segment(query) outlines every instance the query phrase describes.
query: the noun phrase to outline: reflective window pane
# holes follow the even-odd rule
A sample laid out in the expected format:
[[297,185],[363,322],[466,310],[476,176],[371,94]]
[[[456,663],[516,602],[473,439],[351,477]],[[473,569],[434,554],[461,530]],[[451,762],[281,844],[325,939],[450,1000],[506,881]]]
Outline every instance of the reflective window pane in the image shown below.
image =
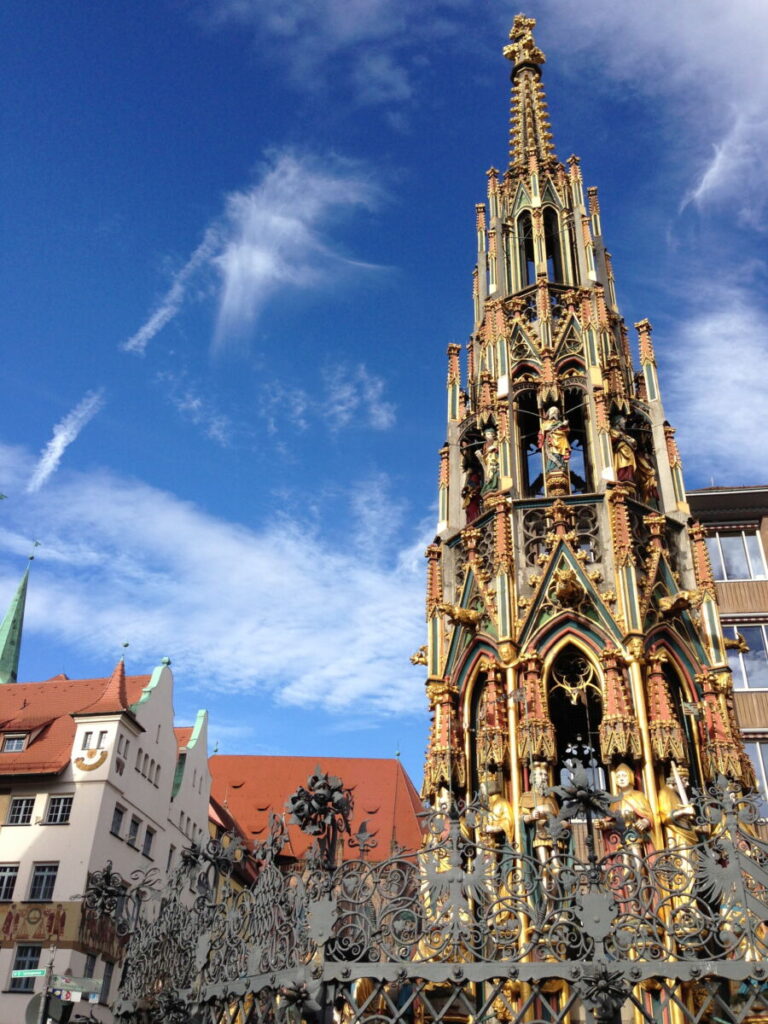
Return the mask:
[[714,580],[723,580],[724,577],[717,537],[706,537],[706,544],[713,570]]
[[766,649],[764,627],[758,625],[741,627],[740,631],[750,649],[748,653],[743,653],[743,662],[747,677],[747,685],[751,688],[768,688],[768,653]]
[[759,749],[761,756],[761,761],[757,766],[757,775],[758,785],[762,798],[760,809],[760,814],[763,818],[768,817],[768,785],[765,783],[768,778],[768,744],[764,743],[755,744]]
[[766,794],[768,787],[766,787],[766,758],[768,755],[768,745],[761,743],[753,743],[745,743],[746,751],[754,766],[758,790],[762,796],[759,812],[762,818],[768,817],[768,803],[766,800]]
[[759,536],[755,533],[750,533],[745,535],[746,544],[752,569],[751,578],[756,579],[765,579],[766,575],[764,562],[762,548]]
[[[743,689],[747,687],[747,683],[743,669],[739,652],[734,649],[727,649],[727,654],[728,662],[732,672],[734,689]],[[725,629],[725,635],[730,637],[733,633],[732,629]]]
[[720,541],[725,567],[725,575],[728,580],[741,580],[750,578],[750,572],[742,535],[740,533],[735,535],[720,535]]

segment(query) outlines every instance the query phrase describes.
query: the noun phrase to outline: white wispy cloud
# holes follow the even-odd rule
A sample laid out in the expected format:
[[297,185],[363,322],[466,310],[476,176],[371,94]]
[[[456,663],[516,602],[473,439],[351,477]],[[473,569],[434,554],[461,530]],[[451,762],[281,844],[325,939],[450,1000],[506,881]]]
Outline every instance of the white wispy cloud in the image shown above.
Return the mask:
[[326,369],[323,374],[325,389],[324,415],[331,429],[340,430],[354,421],[379,430],[386,430],[393,426],[395,421],[395,405],[384,398],[386,384],[383,379],[369,372],[364,364],[355,365],[337,364],[332,368]]
[[165,370],[157,374],[156,381],[165,391],[169,400],[184,419],[199,427],[205,436],[223,447],[227,447],[231,443],[234,431],[234,425],[230,416],[220,411],[213,400],[202,392],[201,387],[189,379],[187,375],[180,371]]
[[272,152],[257,183],[247,190],[230,192],[225,198],[223,215],[204,229],[203,240],[173,279],[170,287],[143,325],[120,347],[127,351],[143,355],[150,341],[183,309],[193,285],[203,281],[211,284],[217,300],[213,347],[218,350],[253,327],[267,300],[281,290],[302,290],[329,285],[356,268],[372,269],[372,265],[351,259],[335,249],[323,232],[332,215],[337,219],[354,208],[373,208],[380,199],[381,191],[360,165],[329,155],[322,158],[290,152]]
[[268,49],[300,89],[342,85],[347,101],[351,96],[357,104],[401,104],[415,97],[419,70],[425,65],[424,52],[430,41],[438,38],[442,44],[451,34],[458,39],[462,13],[476,10],[469,0],[422,0],[417,4],[409,0],[286,0],[278,6],[266,4],[261,0],[203,0],[198,7],[207,13],[206,23],[217,27],[233,26],[250,30],[261,52],[265,52],[264,41],[269,40]]
[[57,469],[67,447],[74,442],[82,430],[104,405],[104,394],[102,389],[89,392],[81,400],[53,429],[53,435],[43,450],[27,484],[26,489],[27,493],[34,493],[40,489]]
[[[6,532],[0,533],[0,551],[15,554],[8,570],[9,587],[15,577],[24,525],[32,516],[44,542],[27,616],[28,644],[36,633],[93,654],[114,650],[115,638],[130,640],[132,658],[151,665],[160,653],[171,655],[180,680],[207,690],[261,692],[285,704],[332,709],[354,707],[356,713],[381,716],[423,711],[423,677],[407,660],[423,640],[423,536],[385,535],[378,560],[363,559],[348,535],[363,538],[376,526],[356,515],[355,498],[360,482],[351,482],[349,493],[334,503],[334,520],[347,513],[349,534],[331,542],[318,525],[286,514],[255,529],[206,514],[191,503],[138,481],[104,473],[60,473],[47,489],[9,503]],[[27,476],[33,457],[17,448],[0,447],[0,474],[9,487]],[[391,500],[383,479],[374,482],[378,501]]]
[[716,0],[649,0],[642,4],[617,4],[612,0],[594,0],[587,10],[578,0],[540,0],[536,12],[541,18],[542,36],[557,40],[560,60],[572,60],[576,74],[584,75],[584,55],[588,53],[594,75],[620,81],[657,101],[660,121],[671,113],[674,122],[676,151],[687,159],[690,184],[681,198],[683,204],[705,205],[735,201],[738,219],[753,226],[765,226],[766,205],[763,170],[768,152],[768,62],[764,59],[768,46],[768,6],[761,0],[748,0],[726,5]]
[[712,478],[718,484],[765,483],[768,476],[764,453],[768,448],[768,383],[760,368],[764,365],[766,350],[764,338],[758,326],[763,320],[748,291],[732,286],[711,288],[690,317],[682,318],[672,336],[663,338],[662,384],[665,407],[678,432],[687,480],[696,478],[700,486],[708,485]]
[[220,230],[218,225],[213,225],[206,230],[202,241],[179,271],[174,276],[171,286],[161,300],[159,304],[141,327],[120,346],[126,351],[143,355],[149,343],[180,311],[186,298],[188,287],[197,273],[205,268],[221,246]]

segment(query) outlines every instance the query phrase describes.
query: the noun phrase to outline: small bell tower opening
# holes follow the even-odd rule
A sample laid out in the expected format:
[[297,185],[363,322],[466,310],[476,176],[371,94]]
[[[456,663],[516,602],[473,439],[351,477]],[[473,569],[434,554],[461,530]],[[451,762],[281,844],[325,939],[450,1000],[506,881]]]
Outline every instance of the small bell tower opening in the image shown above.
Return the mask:
[[525,288],[536,283],[536,268],[532,219],[529,211],[523,211],[517,219],[518,256],[521,287]]
[[587,408],[586,395],[583,389],[579,387],[565,388],[564,397],[564,413],[569,425],[569,436],[570,450],[569,473],[571,493],[579,494],[588,493],[593,490],[591,467],[588,449]]
[[551,206],[544,207],[543,217],[546,259],[547,263],[547,276],[550,281],[556,283],[564,283],[559,223],[559,219],[556,211]]
[[539,445],[540,420],[536,390],[531,387],[518,393],[516,402],[517,408],[516,418],[521,475],[520,486],[521,495],[527,497],[535,497],[544,495],[543,461]]

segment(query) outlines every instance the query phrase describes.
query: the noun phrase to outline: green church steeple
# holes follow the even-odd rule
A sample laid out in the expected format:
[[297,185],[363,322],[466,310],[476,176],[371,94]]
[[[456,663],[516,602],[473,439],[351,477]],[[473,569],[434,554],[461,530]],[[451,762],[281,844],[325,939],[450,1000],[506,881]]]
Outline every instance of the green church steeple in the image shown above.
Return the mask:
[[23,625],[27,590],[30,566],[28,565],[23,575],[13,599],[0,627],[0,684],[17,682],[17,678]]

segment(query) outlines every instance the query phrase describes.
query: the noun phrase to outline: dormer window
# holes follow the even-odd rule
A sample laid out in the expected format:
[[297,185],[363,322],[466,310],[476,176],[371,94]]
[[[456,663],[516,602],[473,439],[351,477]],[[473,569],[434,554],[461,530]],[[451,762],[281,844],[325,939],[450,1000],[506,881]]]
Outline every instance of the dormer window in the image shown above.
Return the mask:
[[3,739],[2,748],[2,753],[19,752],[25,749],[27,737],[27,733],[16,733],[12,734],[5,734]]

